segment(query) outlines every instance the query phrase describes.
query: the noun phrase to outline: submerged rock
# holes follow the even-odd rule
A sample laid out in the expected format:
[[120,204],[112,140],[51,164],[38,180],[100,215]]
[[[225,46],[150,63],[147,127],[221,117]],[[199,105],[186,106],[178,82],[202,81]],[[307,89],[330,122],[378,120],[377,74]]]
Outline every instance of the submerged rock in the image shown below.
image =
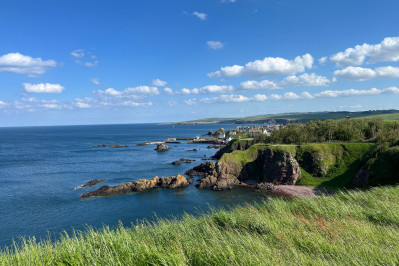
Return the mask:
[[166,144],[160,143],[162,144],[157,144],[157,148],[155,149],[154,150],[158,152],[167,151],[169,150],[169,148]]
[[87,182],[81,186],[82,188],[86,187],[90,187],[102,182],[106,181],[106,179],[95,179],[91,180]]

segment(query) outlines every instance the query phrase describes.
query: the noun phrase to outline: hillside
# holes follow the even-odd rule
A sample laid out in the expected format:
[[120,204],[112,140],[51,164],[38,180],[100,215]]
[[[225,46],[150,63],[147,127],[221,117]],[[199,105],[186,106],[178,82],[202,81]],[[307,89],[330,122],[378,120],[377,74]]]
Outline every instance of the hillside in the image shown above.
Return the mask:
[[6,251],[0,254],[0,265],[178,265],[294,265],[314,264],[319,265],[395,265],[399,259],[399,187],[385,187],[362,191],[340,192],[333,196],[328,196],[312,199],[297,199],[291,200],[271,199],[263,203],[239,207],[229,211],[225,210],[212,211],[212,214],[195,217],[187,215],[181,220],[159,220],[153,223],[142,222],[130,228],[121,226],[115,230],[105,229],[98,231],[93,230],[73,236],[64,236],[60,242],[46,242],[39,244],[29,241],[14,251]]
[[299,122],[306,122],[312,120],[342,119],[348,116],[352,118],[360,118],[371,119],[380,118],[386,120],[399,120],[399,110],[374,110],[372,111],[350,112],[346,111],[338,112],[318,112],[296,113],[285,113],[279,114],[261,115],[245,117],[235,118],[209,118],[173,123],[171,124],[223,124],[234,123],[238,124],[255,123],[276,123]]

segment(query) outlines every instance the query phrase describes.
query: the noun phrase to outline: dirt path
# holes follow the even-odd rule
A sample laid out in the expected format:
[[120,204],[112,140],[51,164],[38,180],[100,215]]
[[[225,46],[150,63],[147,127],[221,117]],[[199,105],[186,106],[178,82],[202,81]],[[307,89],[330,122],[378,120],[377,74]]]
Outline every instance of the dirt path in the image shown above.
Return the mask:
[[291,197],[296,197],[300,198],[305,197],[315,197],[323,195],[330,195],[334,193],[324,188],[319,188],[310,186],[306,186],[286,185],[276,185],[274,190],[271,192],[281,195]]

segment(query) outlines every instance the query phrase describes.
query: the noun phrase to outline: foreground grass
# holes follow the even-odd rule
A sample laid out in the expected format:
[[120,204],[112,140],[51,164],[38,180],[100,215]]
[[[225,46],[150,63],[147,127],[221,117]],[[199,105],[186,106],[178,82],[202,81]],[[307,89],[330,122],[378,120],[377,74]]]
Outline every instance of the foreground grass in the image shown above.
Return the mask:
[[72,236],[64,236],[62,240],[54,243],[48,242],[35,244],[33,240],[14,250],[7,250],[0,254],[0,265],[122,265],[126,264],[143,265],[151,264],[176,265],[213,265],[322,264],[379,264],[390,265],[399,264],[399,187],[385,187],[364,191],[340,192],[333,196],[313,199],[301,199],[289,200],[275,199],[259,204],[236,208],[230,211],[222,210],[214,211],[210,214],[197,217],[186,215],[180,221],[159,220],[155,223],[144,222],[131,228],[121,226],[115,230],[105,228],[99,231],[92,230]]

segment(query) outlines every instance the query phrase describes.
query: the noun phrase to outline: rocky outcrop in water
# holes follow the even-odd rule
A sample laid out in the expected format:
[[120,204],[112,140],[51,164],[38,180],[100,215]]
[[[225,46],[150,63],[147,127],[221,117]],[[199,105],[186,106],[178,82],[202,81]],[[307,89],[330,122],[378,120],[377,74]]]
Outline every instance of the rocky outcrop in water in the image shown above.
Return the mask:
[[162,178],[155,177],[149,180],[145,179],[141,179],[137,181],[133,182],[127,182],[124,184],[112,187],[108,186],[103,186],[96,190],[91,192],[81,194],[80,198],[110,196],[144,191],[159,187],[164,188],[168,188],[173,189],[190,185],[185,177],[181,175],[170,177],[160,177]]
[[157,148],[155,149],[154,150],[158,152],[168,151],[169,149],[169,148],[166,144],[160,143],[162,144],[157,144]]
[[183,163],[191,163],[195,161],[196,160],[182,158],[180,159],[170,163],[167,164],[170,164],[175,165],[179,165]]
[[215,169],[215,163],[212,161],[207,161],[185,172],[185,175],[194,176],[203,176],[214,175],[216,174]]
[[106,147],[117,148],[121,148],[130,147],[127,145],[111,144],[98,144],[100,145],[95,145],[91,147]]

